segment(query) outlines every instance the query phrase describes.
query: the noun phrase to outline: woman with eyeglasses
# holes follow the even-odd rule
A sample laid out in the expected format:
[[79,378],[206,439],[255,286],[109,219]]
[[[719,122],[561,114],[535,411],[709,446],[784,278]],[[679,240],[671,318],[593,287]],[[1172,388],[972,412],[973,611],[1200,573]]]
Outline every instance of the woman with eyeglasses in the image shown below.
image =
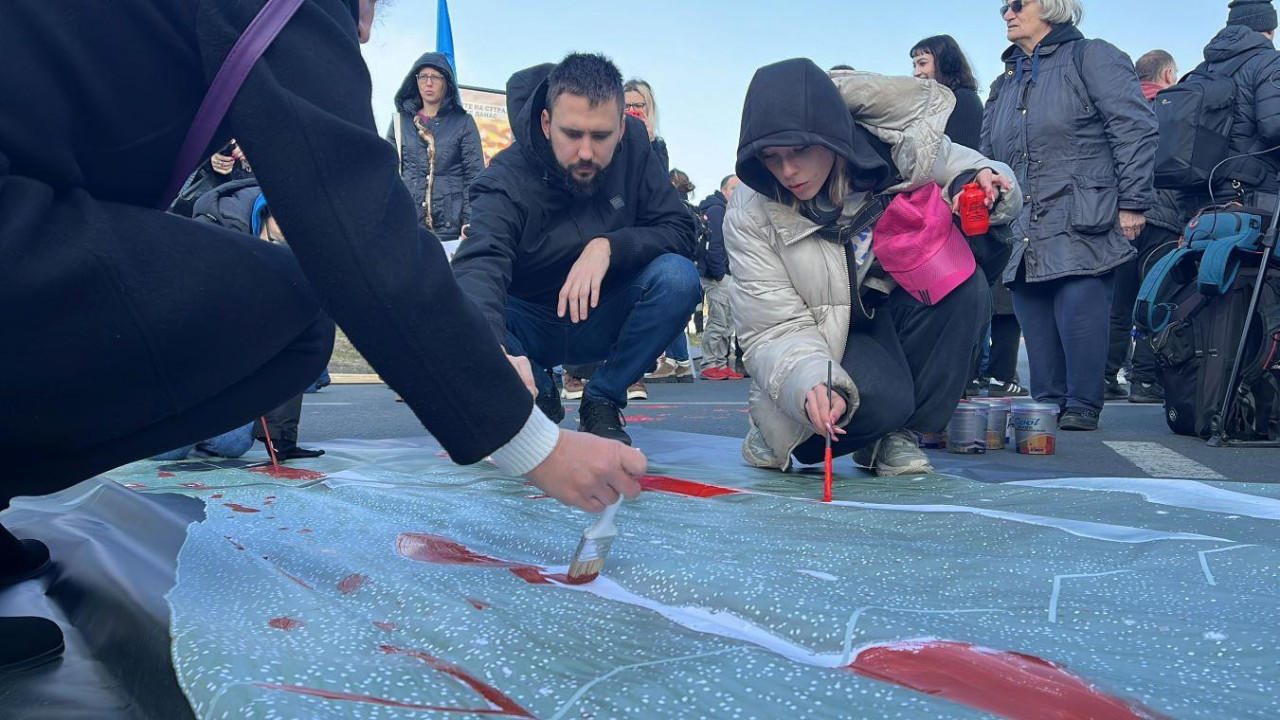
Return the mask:
[[1037,401],[1056,404],[1062,409],[1059,425],[1062,430],[1096,430],[1103,405],[1114,269],[1136,255],[1131,244],[1145,226],[1143,214],[1154,202],[1153,163],[1158,138],[1155,117],[1143,96],[1132,62],[1124,53],[1103,40],[1086,40],[1077,27],[1084,12],[1079,0],[1015,0],[1000,7],[1010,46],[1002,56],[1006,70],[992,85],[984,116],[981,151],[1012,166],[1025,195],[1022,211],[1012,226],[1012,254],[1003,277],[1013,292],[1013,304],[1026,341],[1030,365],[1031,392]]
[[464,235],[470,212],[467,188],[485,166],[478,128],[474,120],[462,106],[451,66],[443,53],[425,53],[415,64],[395,96],[396,115],[386,137],[396,145],[400,161],[401,176],[417,205],[420,224],[443,241],[455,240]]
[[659,119],[658,108],[652,88],[648,82],[642,79],[634,78],[624,83],[624,93],[625,111],[638,117],[645,123],[654,152],[658,156],[665,171],[670,171],[669,153],[665,141],[658,135]]

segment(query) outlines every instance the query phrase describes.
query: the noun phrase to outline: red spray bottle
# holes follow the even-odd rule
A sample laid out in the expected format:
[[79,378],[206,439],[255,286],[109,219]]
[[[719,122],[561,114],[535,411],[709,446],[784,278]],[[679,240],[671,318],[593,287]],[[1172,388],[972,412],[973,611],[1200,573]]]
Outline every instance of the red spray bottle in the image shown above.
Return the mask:
[[977,182],[964,185],[959,200],[959,212],[962,230],[965,235],[970,236],[980,235],[988,232],[990,226],[989,213],[985,203],[986,199],[986,194]]

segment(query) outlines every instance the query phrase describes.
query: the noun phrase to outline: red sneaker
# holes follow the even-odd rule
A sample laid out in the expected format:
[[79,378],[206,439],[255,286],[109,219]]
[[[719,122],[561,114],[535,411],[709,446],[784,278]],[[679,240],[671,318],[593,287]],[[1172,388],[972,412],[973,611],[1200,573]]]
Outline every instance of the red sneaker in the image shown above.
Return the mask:
[[725,375],[727,368],[712,367],[710,368],[706,368],[701,371],[701,378],[705,380],[724,380],[728,378]]
[[744,375],[737,372],[730,368],[727,367],[720,370],[721,379],[728,380],[737,380],[744,379]]

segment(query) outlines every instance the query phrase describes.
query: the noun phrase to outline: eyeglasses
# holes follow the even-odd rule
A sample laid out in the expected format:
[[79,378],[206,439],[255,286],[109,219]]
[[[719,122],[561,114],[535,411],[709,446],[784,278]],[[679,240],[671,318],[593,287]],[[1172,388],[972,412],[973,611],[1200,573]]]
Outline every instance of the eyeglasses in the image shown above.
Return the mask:
[[624,111],[638,110],[643,111],[647,109],[647,103],[643,101],[640,102],[626,103],[625,102]]
[[1015,14],[1020,14],[1026,5],[1036,2],[1036,0],[1012,0],[1012,2],[1002,5],[1000,9],[1000,16],[1002,17],[1011,10]]
[[433,84],[442,82],[446,79],[442,75],[433,73],[421,73],[415,76],[419,82],[427,84]]

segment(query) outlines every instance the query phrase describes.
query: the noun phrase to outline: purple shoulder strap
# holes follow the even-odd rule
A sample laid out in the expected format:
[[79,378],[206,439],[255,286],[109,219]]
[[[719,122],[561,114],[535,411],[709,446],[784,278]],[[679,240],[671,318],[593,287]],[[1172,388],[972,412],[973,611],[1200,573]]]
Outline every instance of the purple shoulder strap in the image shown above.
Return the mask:
[[204,159],[204,154],[227,113],[230,105],[253,66],[305,0],[267,0],[265,5],[251,22],[232,48],[213,80],[183,143],[170,180],[159,205],[160,209],[167,209],[177,196],[186,180]]

